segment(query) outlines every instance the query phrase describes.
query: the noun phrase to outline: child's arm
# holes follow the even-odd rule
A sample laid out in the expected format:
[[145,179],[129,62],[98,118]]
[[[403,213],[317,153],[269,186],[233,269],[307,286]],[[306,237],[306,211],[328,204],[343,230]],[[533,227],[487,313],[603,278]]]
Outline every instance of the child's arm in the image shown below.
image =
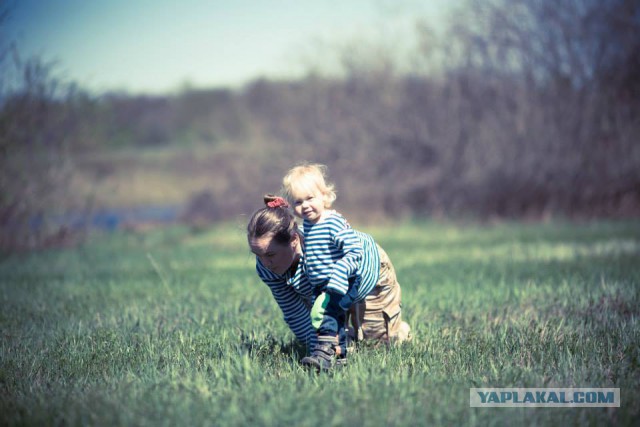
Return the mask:
[[332,244],[342,252],[343,256],[334,263],[332,275],[327,286],[327,290],[344,296],[348,291],[349,287],[349,279],[357,270],[363,257],[363,247],[360,239],[343,218],[337,227],[331,227],[332,232],[331,237]]

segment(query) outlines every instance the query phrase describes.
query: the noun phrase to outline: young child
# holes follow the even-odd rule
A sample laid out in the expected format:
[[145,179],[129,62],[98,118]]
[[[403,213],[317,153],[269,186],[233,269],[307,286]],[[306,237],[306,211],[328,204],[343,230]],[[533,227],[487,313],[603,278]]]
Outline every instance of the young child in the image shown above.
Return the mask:
[[380,258],[376,244],[370,235],[353,230],[343,216],[334,210],[330,209],[336,197],[333,185],[327,183],[325,178],[326,166],[317,164],[305,164],[292,168],[283,180],[283,193],[293,208],[295,215],[303,219],[304,251],[306,274],[313,287],[316,298],[311,311],[312,324],[317,332],[317,343],[311,355],[302,359],[302,364],[322,370],[331,369],[335,364],[346,360],[346,336],[345,331],[346,313],[352,305],[365,299],[379,280]]

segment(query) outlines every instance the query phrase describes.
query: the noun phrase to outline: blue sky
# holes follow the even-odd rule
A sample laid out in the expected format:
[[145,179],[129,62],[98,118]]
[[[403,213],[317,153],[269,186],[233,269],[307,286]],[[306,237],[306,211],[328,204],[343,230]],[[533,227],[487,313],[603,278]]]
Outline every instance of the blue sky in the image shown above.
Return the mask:
[[160,93],[177,89],[187,82],[196,87],[238,86],[260,76],[285,77],[300,75],[309,61],[322,63],[326,51],[319,47],[359,38],[395,39],[391,43],[409,42],[412,23],[418,15],[436,24],[453,1],[439,0],[420,1],[416,0],[296,0],[17,0],[5,28],[9,37],[16,41],[21,55],[25,57],[36,55],[44,59],[57,61],[59,71],[69,78],[92,90],[126,90],[134,92]]

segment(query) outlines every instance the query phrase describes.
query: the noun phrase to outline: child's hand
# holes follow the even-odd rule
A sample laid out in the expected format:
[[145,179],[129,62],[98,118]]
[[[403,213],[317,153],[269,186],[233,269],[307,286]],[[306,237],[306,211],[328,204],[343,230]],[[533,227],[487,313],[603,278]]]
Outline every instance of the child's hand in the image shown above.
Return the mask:
[[322,292],[316,299],[311,310],[311,319],[312,325],[316,330],[320,328],[322,321],[326,311],[330,298],[326,292]]
[[350,286],[348,292],[340,298],[338,304],[342,310],[347,311],[351,308],[354,303],[355,299],[357,298],[358,290],[354,283],[350,279]]

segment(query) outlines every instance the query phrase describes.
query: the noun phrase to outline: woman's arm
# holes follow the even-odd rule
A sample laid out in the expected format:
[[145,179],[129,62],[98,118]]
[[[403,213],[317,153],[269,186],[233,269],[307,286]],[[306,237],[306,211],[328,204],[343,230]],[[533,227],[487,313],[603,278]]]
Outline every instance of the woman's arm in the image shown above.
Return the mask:
[[287,324],[298,340],[306,344],[309,349],[314,348],[316,341],[316,334],[311,324],[310,311],[310,302],[306,302],[302,295],[296,292],[293,286],[288,285],[284,279],[276,275],[267,269],[257,259],[256,268],[259,277],[269,288],[276,302],[282,311],[285,323]]

